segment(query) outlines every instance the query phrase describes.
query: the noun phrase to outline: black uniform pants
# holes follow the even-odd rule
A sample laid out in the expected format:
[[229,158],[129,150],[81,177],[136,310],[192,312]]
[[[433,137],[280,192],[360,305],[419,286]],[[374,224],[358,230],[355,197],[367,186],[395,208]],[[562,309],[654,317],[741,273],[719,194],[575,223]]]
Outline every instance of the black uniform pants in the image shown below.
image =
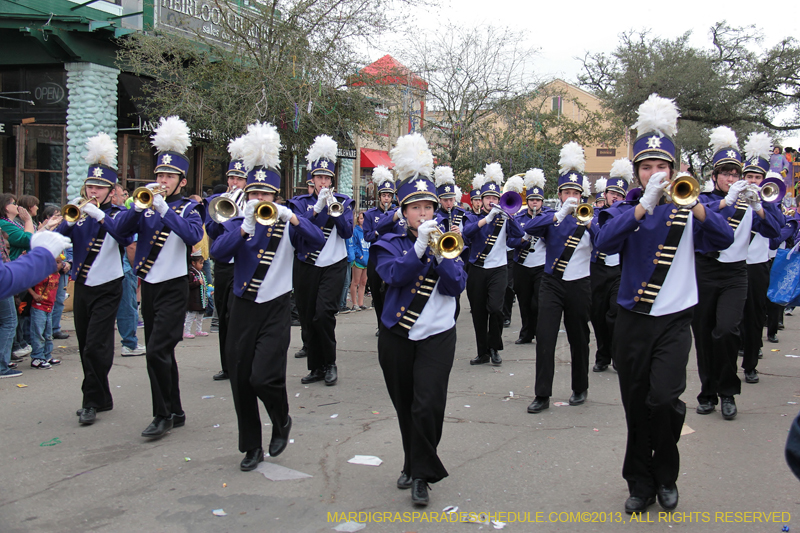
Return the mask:
[[263,403],[272,423],[274,437],[288,420],[288,403],[286,385],[287,353],[290,341],[291,317],[287,311],[291,295],[287,293],[267,302],[257,303],[234,295],[231,308],[231,326],[226,349],[230,380],[239,429],[239,451],[245,452],[262,447],[262,429],[258,400]]
[[514,263],[513,269],[514,287],[519,304],[522,326],[518,337],[527,341],[531,341],[536,337],[538,317],[538,307],[539,291],[542,277],[544,273],[544,266],[526,267],[519,263]]
[[182,276],[177,278],[154,284],[143,281],[141,285],[142,300],[141,305],[145,334],[147,368],[151,386],[153,409],[153,416],[168,417],[172,414],[183,414],[180,397],[178,368],[175,356],[175,348],[182,337],[189,290],[187,276]]
[[733,263],[721,263],[715,259],[696,254],[696,271],[698,287],[698,304],[695,309],[692,329],[694,334],[699,376],[701,381],[701,390],[697,398],[700,402],[718,403],[718,396],[732,396],[741,392],[741,382],[737,374],[737,360],[740,343],[740,325],[747,293],[747,269],[744,261]]
[[692,339],[690,329],[693,308],[663,316],[650,316],[620,308],[617,320],[618,329],[626,334],[613,338],[613,356],[617,367],[622,401],[625,411],[628,435],[622,474],[628,484],[630,495],[645,499],[654,496],[659,485],[672,486],[678,478],[680,459],[677,445],[686,414],[686,404],[679,399],[686,386],[686,370]]
[[437,448],[441,439],[445,412],[449,377],[454,359],[456,340],[456,327],[419,341],[412,341],[384,327],[380,329],[378,341],[379,360],[390,397],[396,410],[404,451],[403,471],[414,479],[421,479],[433,484],[449,475],[437,454]]
[[758,363],[758,351],[763,345],[762,341],[763,331],[767,318],[767,293],[769,282],[769,262],[755,264],[747,264],[747,297],[745,302],[743,318],[741,329],[744,355],[743,354],[742,368],[747,372],[755,370]]
[[589,334],[591,287],[589,277],[568,281],[557,279],[550,274],[543,273],[539,294],[539,311],[537,329],[535,395],[539,397],[551,397],[555,366],[555,353],[562,314],[570,347],[571,361],[571,385],[573,392],[579,393],[588,390]]
[[309,370],[321,369],[336,362],[336,339],[335,334],[336,320],[335,316],[338,311],[345,277],[345,270],[348,266],[346,259],[325,267],[319,267],[299,261],[295,257],[293,273],[295,297],[299,313],[304,343],[308,350],[307,365]]
[[122,296],[122,277],[97,286],[88,286],[81,283],[75,283],[75,297],[73,309],[76,333],[84,376],[82,387],[84,408],[106,409],[113,407],[113,400],[109,385],[108,378],[113,363],[114,353],[114,326],[117,312]]
[[[767,300],[767,334],[770,336],[777,335],[779,324],[783,322],[783,319],[785,306],[777,304],[768,299]],[[770,273],[773,263],[773,259],[770,259],[769,264]],[[769,286],[769,279],[768,277],[767,285]]]
[[619,266],[611,267],[599,262],[590,263],[591,295],[591,320],[597,344],[597,349],[594,362],[601,365],[611,365],[611,349],[615,323],[618,310],[617,298],[619,289],[621,271]]
[[214,265],[214,281],[215,285],[214,298],[214,303],[217,313],[219,328],[219,345],[221,368],[223,372],[228,372],[227,359],[225,352],[227,337],[229,326],[230,307],[233,296],[232,291],[234,275],[234,264],[224,263],[215,260]]
[[372,297],[372,301],[376,315],[377,321],[377,326],[380,327],[381,323],[381,317],[383,309],[385,296],[385,287],[383,282],[379,275],[377,274],[376,267],[377,254],[374,253],[369,256],[367,267],[367,281]]
[[504,321],[510,321],[512,317],[514,303],[516,294],[514,289],[513,250],[507,250],[507,284],[505,289],[503,305],[503,317]]
[[476,266],[473,264],[468,275],[466,288],[471,307],[472,320],[475,332],[478,356],[488,355],[489,349],[503,350],[502,336],[503,324],[503,306],[505,290],[507,286],[507,275],[508,271],[506,265],[488,269]]

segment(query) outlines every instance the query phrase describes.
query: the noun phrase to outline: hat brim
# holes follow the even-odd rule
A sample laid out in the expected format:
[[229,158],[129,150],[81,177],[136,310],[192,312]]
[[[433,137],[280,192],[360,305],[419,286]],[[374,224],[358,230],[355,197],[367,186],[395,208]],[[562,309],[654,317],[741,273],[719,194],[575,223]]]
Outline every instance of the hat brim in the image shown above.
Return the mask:
[[659,150],[648,150],[640,153],[636,155],[633,162],[636,163],[648,159],[655,159],[664,160],[674,164],[675,160],[674,156],[667,151]]
[[169,165],[163,165],[163,164],[156,167],[153,174],[164,173],[168,173],[175,174],[184,175],[184,172],[180,168]]
[[436,195],[431,192],[427,191],[416,191],[418,192],[413,192],[401,200],[401,206],[405,206],[415,202],[422,201],[429,201],[433,202],[437,207],[439,203],[439,199]]
[[109,188],[114,186],[115,184],[107,180],[101,178],[97,178],[93,177],[91,178],[87,178],[84,182],[84,186],[89,185],[96,186],[105,187]]
[[254,183],[245,186],[242,190],[246,193],[257,191],[271,193],[276,193],[280,190],[271,185],[266,183]]

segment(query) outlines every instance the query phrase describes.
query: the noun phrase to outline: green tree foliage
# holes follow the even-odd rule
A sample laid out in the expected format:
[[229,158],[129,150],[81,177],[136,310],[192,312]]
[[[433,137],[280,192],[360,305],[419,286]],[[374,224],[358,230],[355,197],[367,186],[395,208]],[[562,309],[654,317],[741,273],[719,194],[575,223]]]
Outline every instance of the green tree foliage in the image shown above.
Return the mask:
[[655,38],[649,30],[627,32],[621,35],[617,48],[611,53],[587,53],[583,60],[583,72],[579,77],[580,84],[597,95],[629,125],[635,123],[637,107],[652,93],[675,99],[681,111],[678,139],[684,158],[694,165],[705,166],[711,155],[708,146],[708,129],[724,124],[736,130],[742,143],[750,131],[769,131],[777,134],[800,129],[800,48],[795,38],[787,37],[769,49],[761,49],[762,32],[753,26],[736,28],[723,21],[714,25],[709,31],[710,45],[704,48],[693,47],[689,42],[690,31],[674,39]]

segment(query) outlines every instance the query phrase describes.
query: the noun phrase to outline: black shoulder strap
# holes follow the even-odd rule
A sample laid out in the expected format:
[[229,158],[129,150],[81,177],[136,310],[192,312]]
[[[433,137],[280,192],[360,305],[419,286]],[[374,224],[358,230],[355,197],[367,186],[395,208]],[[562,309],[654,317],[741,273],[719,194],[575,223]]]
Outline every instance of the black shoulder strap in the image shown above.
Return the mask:
[[84,284],[88,276],[88,274],[102,247],[107,232],[104,224],[100,224],[100,227],[96,235],[90,242],[90,249],[83,264],[80,269],[77,276],[76,283]]
[[[156,261],[167,239],[171,233],[170,229],[164,225],[161,230],[156,230],[153,246],[151,248],[147,258],[141,267],[137,271],[136,273],[139,278],[144,279]],[[189,198],[183,198],[181,204],[175,213],[179,216],[183,216],[183,213],[186,207],[191,201]]]
[[562,279],[565,270],[570,260],[582,238],[586,230],[586,225],[578,225],[575,231],[568,239],[564,249],[553,270],[553,276],[558,279]]
[[499,234],[505,223],[505,217],[498,215],[493,219],[492,224],[494,225],[492,234],[490,236],[483,250],[479,255],[474,263],[475,266],[483,267],[485,260],[491,252]]
[[[334,217],[328,216],[326,223],[323,228],[323,232],[324,238],[326,243],[332,232],[334,224]],[[308,264],[315,265],[319,255],[322,251],[322,247],[321,249],[311,253],[307,256],[304,262]]]
[[736,209],[733,216],[728,218],[728,222],[731,227],[735,232],[742,220],[746,212],[747,208],[747,203],[740,198],[735,205]]
[[259,289],[265,278],[274,258],[277,249],[285,232],[286,222],[279,222],[266,231],[270,239],[263,253],[259,253],[257,257],[260,261],[247,287],[242,296],[244,298],[251,301],[255,301]]
[[419,276],[418,284],[417,288],[411,290],[415,295],[405,312],[396,325],[390,329],[395,333],[406,338],[410,330],[416,322],[429,299],[432,293],[439,276],[432,264],[425,274]]

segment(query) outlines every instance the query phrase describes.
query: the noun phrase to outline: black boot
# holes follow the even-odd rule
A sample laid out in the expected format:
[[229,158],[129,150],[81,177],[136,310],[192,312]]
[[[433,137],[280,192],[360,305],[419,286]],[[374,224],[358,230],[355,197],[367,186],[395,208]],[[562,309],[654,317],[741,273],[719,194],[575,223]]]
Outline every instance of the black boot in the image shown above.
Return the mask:
[[412,483],[411,499],[414,504],[422,506],[427,506],[429,502],[428,489],[428,484],[424,480],[420,479],[414,479]]

